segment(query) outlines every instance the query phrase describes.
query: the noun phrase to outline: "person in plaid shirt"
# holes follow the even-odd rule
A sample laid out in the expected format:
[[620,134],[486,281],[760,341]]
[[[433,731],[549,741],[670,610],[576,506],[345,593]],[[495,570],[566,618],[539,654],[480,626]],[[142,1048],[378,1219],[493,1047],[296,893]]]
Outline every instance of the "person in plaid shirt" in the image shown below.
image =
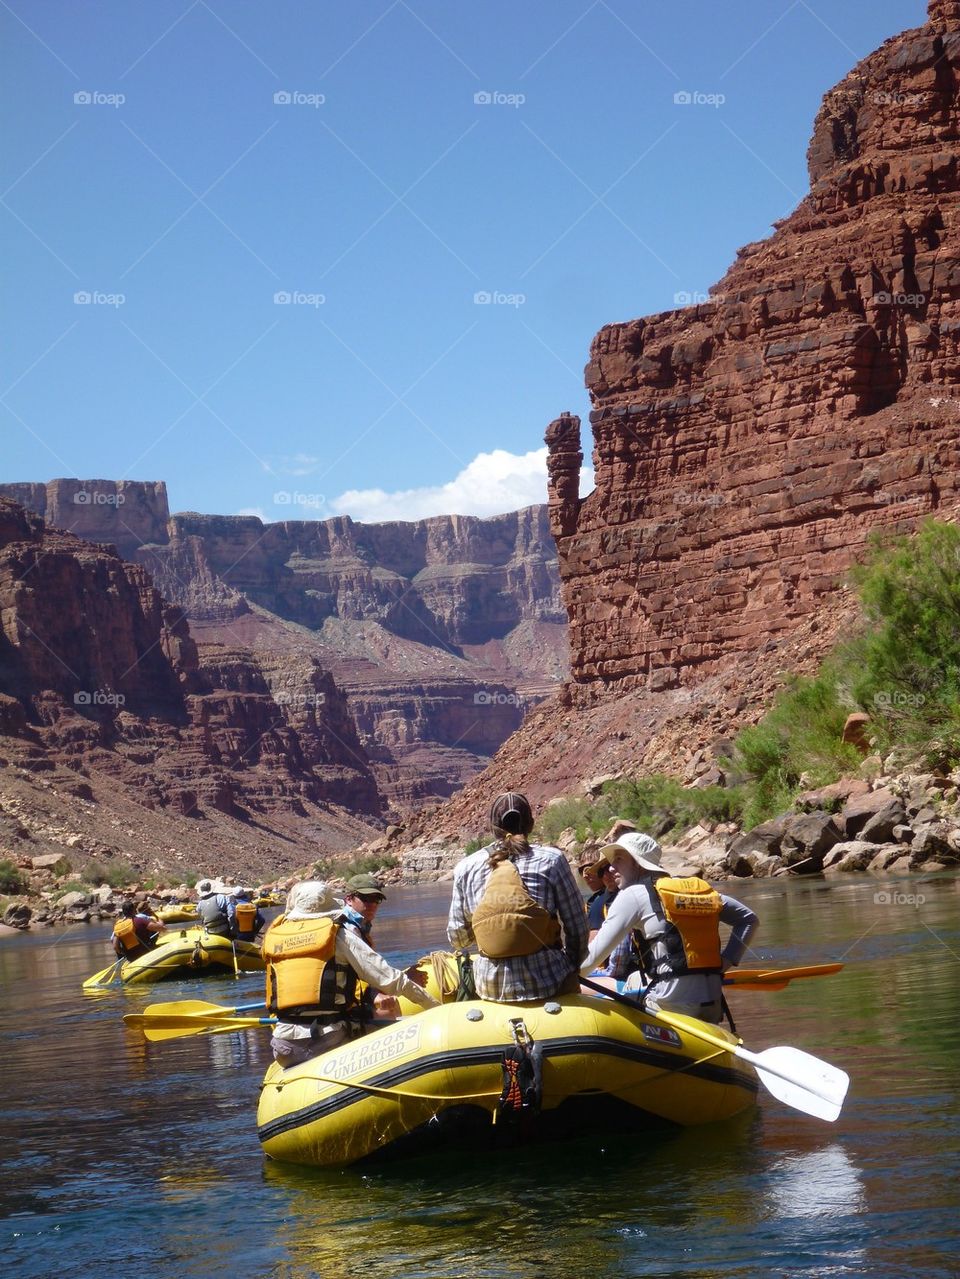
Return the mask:
[[474,977],[479,998],[508,1003],[543,1000],[579,990],[578,973],[587,951],[588,929],[583,898],[569,863],[558,849],[528,842],[535,821],[526,797],[511,791],[496,798],[491,809],[491,823],[496,840],[489,846],[461,859],[456,867],[447,931],[448,940],[454,948],[464,950],[477,941],[472,923],[494,869],[509,858],[517,870],[523,888],[545,917],[557,922],[557,943],[543,945],[531,953],[493,957],[482,952],[474,962]]

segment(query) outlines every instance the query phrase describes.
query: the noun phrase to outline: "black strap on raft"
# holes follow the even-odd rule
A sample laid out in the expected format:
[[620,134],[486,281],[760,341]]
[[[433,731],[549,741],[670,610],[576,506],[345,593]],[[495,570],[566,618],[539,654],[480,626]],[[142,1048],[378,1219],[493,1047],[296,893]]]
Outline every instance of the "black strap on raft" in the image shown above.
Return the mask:
[[478,996],[475,983],[472,963],[469,955],[463,951],[457,951],[455,955],[458,973],[458,982],[454,998],[455,1002],[476,1000]]
[[726,1017],[730,1027],[731,1032],[736,1035],[737,1031],[733,1016],[727,1001],[725,994],[721,991],[721,1005],[723,1013]]
[[534,1044],[521,1017],[510,1020],[510,1028],[514,1043],[504,1051],[502,1060],[503,1086],[494,1121],[522,1122],[539,1114],[542,1098],[542,1046]]

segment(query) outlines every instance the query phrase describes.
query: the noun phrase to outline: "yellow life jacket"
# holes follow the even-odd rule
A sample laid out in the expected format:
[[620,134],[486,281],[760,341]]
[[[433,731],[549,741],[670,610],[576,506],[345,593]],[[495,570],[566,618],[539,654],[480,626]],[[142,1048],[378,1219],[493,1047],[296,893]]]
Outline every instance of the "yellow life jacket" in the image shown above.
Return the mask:
[[654,890],[662,905],[665,922],[664,932],[656,937],[635,936],[648,978],[686,975],[692,973],[719,973],[721,969],[719,922],[722,905],[721,895],[705,881],[697,877],[681,879],[663,876],[655,881]]
[[488,958],[501,959],[525,956],[558,944],[560,939],[560,922],[529,894],[513,861],[508,858],[499,863],[490,874],[482,896],[472,916],[471,925],[480,953]]
[[309,1020],[318,1016],[347,1011],[357,1003],[357,974],[348,966],[334,961],[338,923],[331,917],[290,921],[283,914],[274,920],[264,936],[261,949],[266,965],[266,1004],[269,1011],[278,1014],[282,1020]]
[[252,902],[242,902],[238,901],[235,905],[235,918],[237,931],[241,933],[252,933],[255,923],[257,908]]
[[117,920],[114,926],[113,935],[121,944],[125,951],[132,951],[145,945],[137,932],[133,918],[125,916]]

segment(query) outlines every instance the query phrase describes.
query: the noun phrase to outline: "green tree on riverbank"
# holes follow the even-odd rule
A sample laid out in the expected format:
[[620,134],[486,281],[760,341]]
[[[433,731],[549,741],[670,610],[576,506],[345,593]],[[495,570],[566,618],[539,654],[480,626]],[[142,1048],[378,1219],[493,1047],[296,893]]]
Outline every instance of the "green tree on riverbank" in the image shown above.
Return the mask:
[[736,820],[746,828],[789,808],[799,790],[826,784],[860,768],[862,754],[841,739],[848,714],[864,710],[870,717],[869,736],[878,754],[900,747],[928,767],[960,760],[960,527],[930,519],[914,535],[872,539],[865,559],[850,575],[860,603],[860,621],[852,636],[833,649],[814,676],[791,678],[759,723],[736,736],[731,786],[691,789],[664,775],[610,782],[596,801],[565,799],[548,806],[537,827],[544,838],[555,839],[562,829],[573,827],[579,840],[601,833],[617,815],[659,835],[705,820]]

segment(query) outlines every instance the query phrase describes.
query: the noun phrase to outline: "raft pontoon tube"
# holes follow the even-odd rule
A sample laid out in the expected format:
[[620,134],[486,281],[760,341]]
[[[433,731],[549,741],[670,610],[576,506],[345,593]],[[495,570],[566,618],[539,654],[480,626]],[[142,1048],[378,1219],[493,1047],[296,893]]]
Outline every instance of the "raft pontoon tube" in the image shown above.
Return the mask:
[[[445,1128],[461,1131],[467,1119],[482,1126],[519,1119],[527,1129],[577,1126],[578,1114],[588,1123],[604,1111],[641,1128],[663,1120],[683,1127],[727,1119],[754,1103],[759,1083],[752,1068],[732,1055],[661,1023],[649,1015],[603,999],[574,995],[541,1004],[508,1005],[477,1000],[446,1004],[403,1018],[290,1069],[271,1064],[262,1086],[258,1112],[258,1134],[266,1155],[281,1161],[318,1166],[345,1165],[419,1137],[436,1137]],[[735,1045],[737,1040],[712,1025],[711,1032]],[[702,1024],[691,1019],[676,1018],[695,1028]]]

